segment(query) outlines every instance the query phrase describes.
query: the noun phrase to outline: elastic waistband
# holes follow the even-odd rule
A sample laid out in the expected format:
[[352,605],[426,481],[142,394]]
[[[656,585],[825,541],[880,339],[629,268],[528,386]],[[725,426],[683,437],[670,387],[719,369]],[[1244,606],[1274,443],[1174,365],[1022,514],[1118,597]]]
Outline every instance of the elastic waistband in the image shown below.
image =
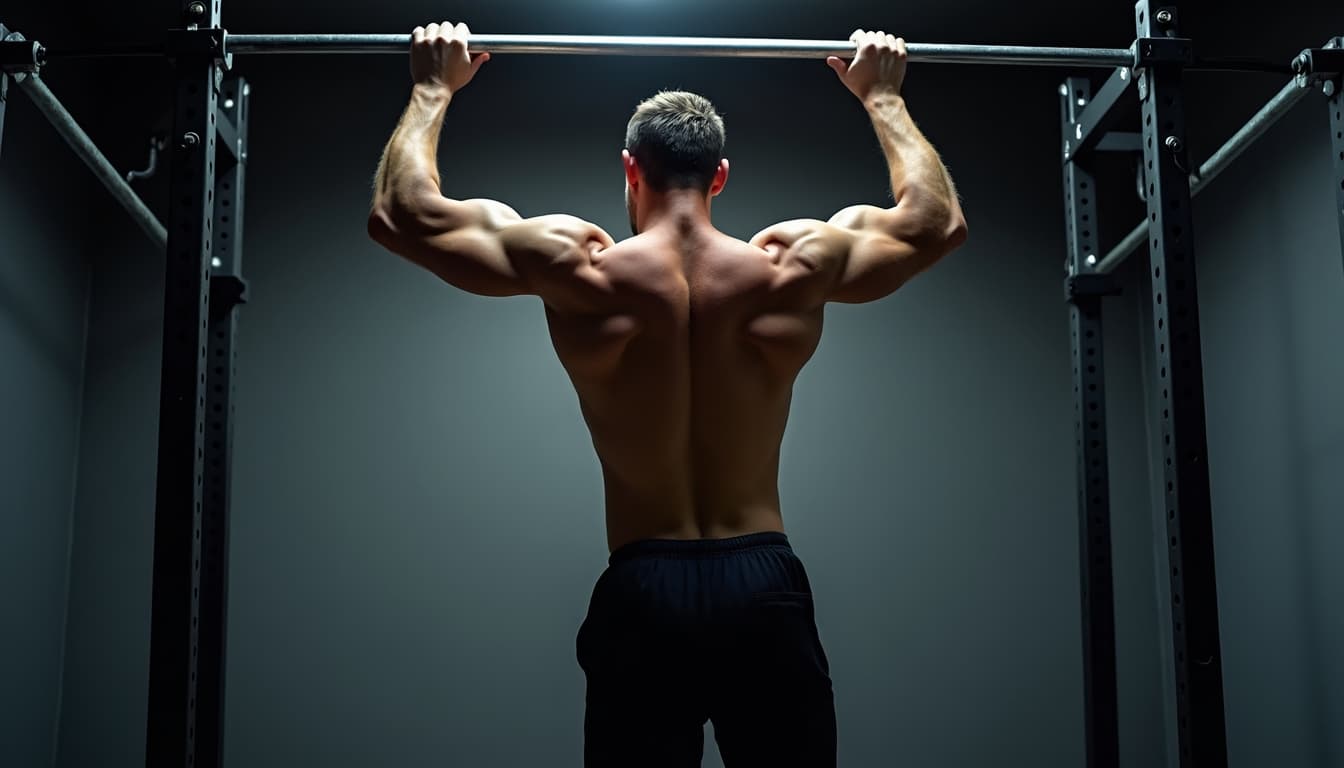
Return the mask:
[[687,540],[651,539],[632,542],[619,548],[611,554],[609,561],[610,566],[636,558],[650,557],[700,558],[735,553],[759,547],[783,547],[791,549],[787,535],[779,532],[763,532],[731,538]]

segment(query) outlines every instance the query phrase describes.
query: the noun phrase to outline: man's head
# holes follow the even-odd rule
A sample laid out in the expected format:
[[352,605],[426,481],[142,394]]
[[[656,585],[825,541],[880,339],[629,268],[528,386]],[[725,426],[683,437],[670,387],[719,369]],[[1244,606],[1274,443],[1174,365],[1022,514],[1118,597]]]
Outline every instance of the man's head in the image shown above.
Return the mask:
[[709,197],[719,194],[726,183],[728,167],[723,155],[726,136],[723,121],[710,101],[696,94],[678,91],[662,92],[640,104],[627,127],[625,161],[627,184],[627,202],[634,228],[638,201],[649,196],[664,196],[670,192],[691,191]]

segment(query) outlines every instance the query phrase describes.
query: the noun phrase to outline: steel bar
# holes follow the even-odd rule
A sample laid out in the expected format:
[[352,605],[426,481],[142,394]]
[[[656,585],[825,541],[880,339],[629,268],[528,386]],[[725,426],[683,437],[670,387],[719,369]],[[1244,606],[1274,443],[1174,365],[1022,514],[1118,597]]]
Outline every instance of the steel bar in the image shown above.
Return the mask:
[[[1198,195],[1215,179],[1231,166],[1240,156],[1275,124],[1310,93],[1310,89],[1301,87],[1294,81],[1287,85],[1258,112],[1232,137],[1190,176],[1191,195]],[[1145,242],[1149,223],[1142,222],[1098,263],[1096,272],[1109,273],[1116,269]]]
[[[475,53],[674,56],[746,58],[792,58],[815,59],[830,56],[852,56],[856,45],[849,41],[694,37],[580,36],[539,35],[472,35],[469,49]],[[1129,49],[933,44],[909,43],[910,60],[941,63],[1002,64],[1114,68],[1133,65],[1134,55]],[[229,34],[226,48],[232,54],[371,53],[405,54],[410,42],[409,35],[276,35]]]
[[160,250],[166,249],[168,236],[164,226],[111,164],[94,143],[45,84],[39,76],[27,76],[18,81],[18,85],[29,97],[41,112],[120,204]]

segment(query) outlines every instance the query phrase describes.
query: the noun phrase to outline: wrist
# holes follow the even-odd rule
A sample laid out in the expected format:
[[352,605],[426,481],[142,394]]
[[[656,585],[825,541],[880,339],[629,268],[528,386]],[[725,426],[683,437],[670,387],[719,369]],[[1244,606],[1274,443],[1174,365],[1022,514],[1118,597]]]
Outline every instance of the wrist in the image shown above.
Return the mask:
[[415,83],[413,87],[413,98],[429,102],[450,102],[454,93],[447,85],[437,81],[428,80]]
[[885,111],[891,108],[904,108],[905,100],[898,89],[885,88],[881,89],[874,89],[861,99],[867,111]]

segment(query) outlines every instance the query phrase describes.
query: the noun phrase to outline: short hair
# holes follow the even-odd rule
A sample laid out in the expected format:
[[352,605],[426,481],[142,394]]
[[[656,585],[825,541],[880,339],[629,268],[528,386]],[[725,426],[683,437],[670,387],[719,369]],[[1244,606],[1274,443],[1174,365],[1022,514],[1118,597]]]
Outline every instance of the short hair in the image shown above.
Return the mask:
[[664,91],[640,104],[627,127],[626,148],[637,161],[646,181],[653,190],[661,192],[671,189],[697,189],[708,193],[722,159],[726,136],[723,120],[709,100],[696,94],[682,91]]

